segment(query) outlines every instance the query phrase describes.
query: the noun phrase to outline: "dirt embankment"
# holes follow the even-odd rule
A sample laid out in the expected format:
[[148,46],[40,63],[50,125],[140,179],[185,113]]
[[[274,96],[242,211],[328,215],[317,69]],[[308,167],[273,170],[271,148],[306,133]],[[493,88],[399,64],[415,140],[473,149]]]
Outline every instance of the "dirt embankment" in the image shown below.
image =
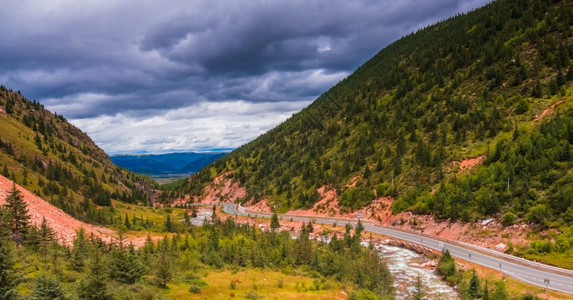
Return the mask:
[[[115,240],[115,234],[112,230],[102,227],[96,226],[79,221],[73,218],[60,209],[47,202],[19,185],[15,185],[22,195],[24,200],[28,204],[28,209],[32,224],[39,227],[44,217],[48,224],[54,231],[59,242],[65,245],[72,245],[73,240],[76,236],[76,232],[82,227],[88,236],[93,234],[96,237],[108,242]],[[14,182],[0,175],[0,205],[6,204],[6,198],[14,186]]]
[[[528,225],[522,224],[506,227],[502,226],[498,220],[492,219],[479,221],[471,223],[443,221],[437,220],[432,215],[416,215],[409,212],[404,212],[397,214],[392,213],[391,206],[394,200],[392,197],[378,197],[370,205],[354,211],[347,211],[339,206],[336,191],[322,187],[317,190],[322,197],[311,209],[290,210],[286,215],[322,216],[348,218],[360,218],[376,222],[382,225],[393,226],[399,228],[453,240],[465,242],[500,251],[506,251],[510,243],[515,246],[528,244],[526,236],[531,229]],[[249,209],[257,211],[267,211],[259,210],[259,206],[250,206]]]
[[200,197],[195,197],[194,202],[208,203],[219,202],[234,202],[238,199],[244,198],[246,195],[246,188],[240,186],[239,182],[233,180],[232,176],[234,171],[229,171],[218,176],[214,178],[213,183],[209,184],[203,191],[203,195]]
[[[356,210],[351,210],[344,208],[339,204],[337,191],[326,186],[322,186],[317,191],[322,198],[309,209],[298,209],[287,212],[284,218],[287,219],[289,215],[319,216],[349,218],[360,218],[403,229],[427,234],[448,239],[471,243],[484,247],[500,251],[506,251],[510,243],[515,246],[527,244],[526,234],[531,230],[528,225],[522,224],[506,227],[502,226],[498,220],[493,219],[467,223],[459,221],[455,222],[437,220],[432,215],[416,215],[409,212],[404,212],[397,214],[392,213],[391,206],[394,200],[392,197],[378,197],[367,206]],[[232,177],[232,172],[227,172],[215,178],[213,182],[204,189],[202,197],[197,197],[194,201],[203,203],[214,202],[234,202],[238,199],[244,198],[246,194],[246,188],[241,186]],[[468,170],[485,160],[485,155],[454,162],[460,166],[460,172]],[[267,213],[272,211],[272,204],[267,199],[263,199],[259,202],[245,205],[248,209]],[[291,229],[296,229],[295,225],[290,224]],[[348,186],[357,180],[353,179]]]

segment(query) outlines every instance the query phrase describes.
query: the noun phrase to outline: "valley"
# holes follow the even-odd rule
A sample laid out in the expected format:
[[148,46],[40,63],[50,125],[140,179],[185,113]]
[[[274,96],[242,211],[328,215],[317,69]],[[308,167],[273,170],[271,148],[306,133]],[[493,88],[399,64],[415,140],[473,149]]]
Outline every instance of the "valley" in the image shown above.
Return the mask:
[[[136,51],[132,63],[145,56],[146,64],[136,71],[125,65],[104,86],[98,69],[98,81],[49,89],[40,101],[27,99],[22,92],[0,84],[0,299],[373,299],[573,299],[573,0],[497,0],[416,30],[385,46],[361,65],[355,65],[330,46],[353,30],[340,28],[336,39],[322,35],[305,45],[299,22],[285,21],[292,29],[266,34],[289,8],[284,6],[276,17],[263,10],[249,17],[264,15],[269,27],[241,28],[256,38],[251,49],[239,38],[220,48],[213,43],[192,44],[219,27],[244,22],[237,14],[206,20],[182,13],[179,19],[159,14],[174,8],[157,9],[157,24],[130,34],[130,45],[115,54]],[[74,69],[84,65],[79,62],[65,72],[25,72],[38,83],[48,77],[63,82]],[[338,18],[331,24],[319,24],[312,36],[338,24]],[[71,121],[43,105],[62,109],[74,117]],[[195,54],[204,60],[180,64]],[[0,77],[10,83],[24,75]],[[318,56],[309,60],[301,58],[309,51]],[[330,68],[320,67],[323,58],[330,60]],[[262,41],[282,36],[275,44]],[[212,53],[197,55],[204,46]],[[30,93],[42,90],[40,82]],[[95,134],[93,140],[81,127]],[[228,40],[223,33],[215,41]],[[277,8],[268,2],[264,9]]]
[[202,168],[225,154],[224,152],[202,152],[200,153],[188,152],[183,153],[151,154],[132,154],[114,155],[110,156],[110,160],[115,164],[119,166],[140,174],[146,175],[153,179],[160,184],[166,184],[184,178],[188,177],[195,173]]

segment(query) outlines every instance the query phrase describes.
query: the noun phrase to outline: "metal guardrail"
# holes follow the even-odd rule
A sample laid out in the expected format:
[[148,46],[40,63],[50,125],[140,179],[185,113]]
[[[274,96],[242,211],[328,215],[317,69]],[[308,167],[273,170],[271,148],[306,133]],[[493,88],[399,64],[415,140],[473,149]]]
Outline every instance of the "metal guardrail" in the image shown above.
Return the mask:
[[[289,217],[306,218],[313,220],[322,219],[331,220],[336,222],[340,221],[350,223],[354,223],[359,220],[364,224],[396,231],[417,235],[442,242],[472,250],[484,254],[509,261],[519,265],[526,266],[537,270],[573,278],[573,270],[569,270],[529,260],[483,247],[463,242],[443,238],[410,230],[407,230],[391,226],[383,225],[376,221],[351,218],[344,218],[330,217],[289,214],[278,214],[278,216],[288,220]],[[272,214],[263,212],[259,212],[245,208],[239,204],[235,204],[238,212],[244,214],[251,214],[270,217]],[[203,203],[191,204],[193,205],[208,206],[229,204],[222,202],[216,203]]]
[[537,270],[565,276],[573,278],[573,271],[529,260],[519,257],[494,250],[472,244],[443,238],[414,231],[378,224],[372,226],[374,226],[393,230],[417,235],[421,236],[468,249],[470,249],[477,252],[495,257],[499,259],[503,259],[520,265],[529,267]]

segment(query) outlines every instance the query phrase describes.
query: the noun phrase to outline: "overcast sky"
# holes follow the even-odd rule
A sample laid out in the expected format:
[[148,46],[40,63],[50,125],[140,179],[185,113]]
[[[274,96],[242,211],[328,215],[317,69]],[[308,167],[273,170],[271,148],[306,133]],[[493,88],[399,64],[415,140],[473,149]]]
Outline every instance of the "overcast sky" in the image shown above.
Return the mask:
[[182,0],[148,1],[55,0],[45,1],[8,0],[3,2],[0,12],[0,83],[14,90],[20,90],[26,98],[39,100],[49,109],[62,115],[91,136],[93,140],[109,154],[142,152],[155,153],[190,150],[195,151],[236,148],[278,124],[307,105],[391,42],[412,31],[485,4],[486,0],[266,0]]

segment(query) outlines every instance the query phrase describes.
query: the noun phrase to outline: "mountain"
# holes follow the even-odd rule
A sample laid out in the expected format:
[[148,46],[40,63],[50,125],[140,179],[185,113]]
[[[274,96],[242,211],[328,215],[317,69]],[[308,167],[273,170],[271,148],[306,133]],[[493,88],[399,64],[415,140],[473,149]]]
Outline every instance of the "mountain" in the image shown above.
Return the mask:
[[97,208],[111,205],[111,199],[134,203],[149,204],[156,185],[146,177],[122,169],[114,165],[104,151],[95,145],[89,136],[71,124],[62,116],[47,110],[39,102],[26,99],[22,94],[0,86],[0,173],[76,218],[87,221],[105,224],[109,211]]
[[111,161],[117,165],[135,172],[151,176],[162,175],[171,175],[175,174],[188,176],[196,172],[206,165],[220,157],[226,153],[214,152],[202,153],[186,152],[188,153],[174,153],[155,155],[115,155],[110,157]]
[[180,184],[178,191],[198,196],[220,174],[232,174],[232,179],[247,189],[247,196],[240,201],[267,199],[277,211],[311,207],[322,198],[318,188],[335,191],[340,205],[348,210],[368,205],[377,197],[386,196],[394,199],[391,205],[394,212],[409,210],[419,214],[434,214],[437,218],[469,221],[492,217],[507,218],[507,225],[522,219],[543,226],[573,225],[573,185],[571,144],[573,140],[572,62],[573,50],[573,1],[506,0],[491,3],[477,10],[448,19],[404,37],[383,49],[353,73],[316,99],[313,103],[280,125],[218,160]]

